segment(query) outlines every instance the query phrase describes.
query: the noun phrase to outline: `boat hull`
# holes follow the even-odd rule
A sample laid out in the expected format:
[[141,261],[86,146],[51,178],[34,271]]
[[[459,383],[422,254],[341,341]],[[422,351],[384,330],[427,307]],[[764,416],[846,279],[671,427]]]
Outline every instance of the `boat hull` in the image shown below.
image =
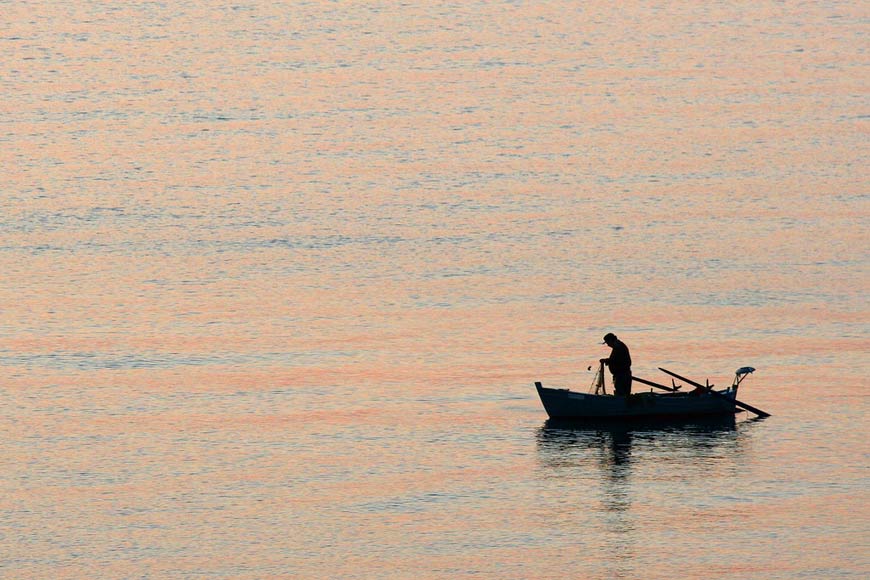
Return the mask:
[[549,417],[553,419],[610,419],[623,420],[659,418],[663,419],[723,415],[732,415],[737,411],[734,401],[736,397],[736,387],[717,391],[718,395],[683,393],[673,393],[661,394],[650,392],[640,393],[625,397],[579,393],[565,389],[545,388],[537,381],[535,384],[542,403]]

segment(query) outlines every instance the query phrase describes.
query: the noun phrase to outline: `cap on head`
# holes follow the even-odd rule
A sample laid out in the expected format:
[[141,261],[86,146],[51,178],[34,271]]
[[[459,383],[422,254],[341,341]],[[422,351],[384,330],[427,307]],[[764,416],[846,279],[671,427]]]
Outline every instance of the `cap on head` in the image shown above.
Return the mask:
[[616,335],[612,333],[607,333],[603,338],[604,343],[602,344],[611,344],[611,343],[616,341],[617,339]]

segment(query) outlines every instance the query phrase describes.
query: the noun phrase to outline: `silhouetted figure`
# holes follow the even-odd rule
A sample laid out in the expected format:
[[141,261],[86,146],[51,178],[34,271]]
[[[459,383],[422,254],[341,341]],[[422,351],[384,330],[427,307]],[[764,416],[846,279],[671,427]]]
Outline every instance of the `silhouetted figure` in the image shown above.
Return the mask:
[[604,363],[608,366],[613,377],[613,382],[615,395],[620,396],[628,396],[631,391],[632,376],[631,371],[631,359],[628,347],[612,333],[609,333],[604,336],[604,343],[613,348],[609,358],[600,359],[600,362]]

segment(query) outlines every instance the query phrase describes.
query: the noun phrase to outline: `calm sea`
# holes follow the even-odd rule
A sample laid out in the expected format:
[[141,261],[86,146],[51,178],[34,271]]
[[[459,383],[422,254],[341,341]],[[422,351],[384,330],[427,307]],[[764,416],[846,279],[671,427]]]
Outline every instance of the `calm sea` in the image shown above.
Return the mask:
[[[530,1],[66,2],[0,2],[0,578],[513,578],[666,579],[868,578],[870,571],[867,396],[870,195],[867,2],[534,2]],[[768,419],[656,428],[586,428],[548,424],[532,383],[588,390],[605,332],[616,332],[631,348],[636,376],[667,383],[658,366],[724,387],[741,365],[759,369],[740,387],[742,399],[773,414]]]

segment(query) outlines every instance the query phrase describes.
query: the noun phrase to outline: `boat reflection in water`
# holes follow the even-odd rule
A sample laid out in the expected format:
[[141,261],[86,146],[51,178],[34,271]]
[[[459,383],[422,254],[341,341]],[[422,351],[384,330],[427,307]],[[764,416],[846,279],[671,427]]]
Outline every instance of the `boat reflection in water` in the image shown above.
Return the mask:
[[[543,463],[555,468],[567,466],[581,451],[599,452],[606,461],[603,465],[621,466],[630,462],[633,440],[638,437],[646,445],[667,445],[663,452],[697,450],[699,457],[707,457],[712,448],[723,446],[732,451],[738,440],[737,420],[733,414],[694,418],[679,422],[655,419],[626,421],[608,420],[585,420],[547,419],[538,432],[538,452]],[[755,420],[741,421],[747,424]]]
[[661,420],[603,421],[548,419],[539,430],[537,439],[539,455],[543,464],[556,469],[571,466],[579,456],[588,459],[588,453],[593,452],[600,458],[602,467],[618,467],[630,464],[633,442],[637,439],[643,443],[644,447],[660,449],[664,455],[678,454],[683,457],[694,454],[699,458],[709,458],[712,451],[719,447],[730,452],[735,451],[739,441],[736,419],[734,415],[699,417],[679,422]]
[[588,549],[590,574],[605,577],[643,577],[644,570],[637,569],[649,548],[649,538],[679,542],[686,519],[698,506],[709,502],[710,485],[734,480],[744,468],[744,447],[753,421],[736,421],[733,414],[719,417],[697,418],[683,422],[582,422],[548,419],[537,432],[537,448],[542,496],[564,497],[553,515],[576,532],[576,543]]

